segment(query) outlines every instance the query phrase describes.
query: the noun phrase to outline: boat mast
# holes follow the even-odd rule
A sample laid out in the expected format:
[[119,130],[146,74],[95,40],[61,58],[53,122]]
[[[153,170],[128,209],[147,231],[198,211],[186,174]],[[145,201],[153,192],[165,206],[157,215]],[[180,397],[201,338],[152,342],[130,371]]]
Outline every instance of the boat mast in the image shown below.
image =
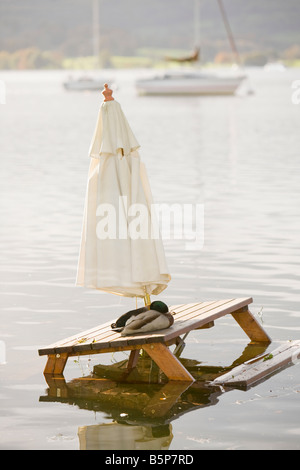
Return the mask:
[[200,0],[194,0],[194,47],[196,48],[200,48]]
[[241,64],[241,60],[240,57],[234,38],[230,24],[224,7],[223,0],[217,0],[221,13],[223,20],[227,33],[232,50],[235,56],[236,63],[239,65]]
[[99,11],[99,0],[93,0],[93,55],[95,59],[95,66],[98,70],[100,67],[100,32]]

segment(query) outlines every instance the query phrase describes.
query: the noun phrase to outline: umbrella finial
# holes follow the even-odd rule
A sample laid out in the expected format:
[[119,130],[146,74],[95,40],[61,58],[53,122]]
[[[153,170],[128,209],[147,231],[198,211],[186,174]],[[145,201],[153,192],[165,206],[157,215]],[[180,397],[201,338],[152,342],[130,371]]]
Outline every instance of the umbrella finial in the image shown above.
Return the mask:
[[102,93],[104,97],[104,102],[109,101],[111,101],[115,99],[112,96],[113,91],[112,90],[108,88],[108,84],[104,84],[104,91],[103,89]]

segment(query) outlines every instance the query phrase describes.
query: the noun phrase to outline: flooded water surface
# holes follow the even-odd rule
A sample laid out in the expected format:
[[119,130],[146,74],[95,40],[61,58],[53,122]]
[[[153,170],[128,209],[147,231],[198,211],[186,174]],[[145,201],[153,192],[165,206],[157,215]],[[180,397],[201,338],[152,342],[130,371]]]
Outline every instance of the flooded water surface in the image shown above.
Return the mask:
[[[113,381],[93,380],[93,367],[101,362],[108,365],[128,358],[126,353],[68,359],[64,379],[47,383],[43,375],[46,358],[37,356],[39,348],[108,321],[135,307],[136,301],[77,287],[75,282],[89,159],[87,155],[102,97],[99,93],[66,92],[61,85],[67,76],[65,72],[5,72],[0,75],[6,86],[6,104],[0,104],[1,186],[0,219],[1,266],[0,361],[0,449],[106,449],[158,449],[181,450],[222,449],[300,449],[300,366],[295,364],[246,391],[207,388],[199,382],[190,387],[176,384],[117,384]],[[146,166],[155,203],[202,204],[204,208],[204,247],[186,247],[186,240],[163,240],[172,281],[160,297],[167,305],[252,296],[251,310],[274,340],[268,350],[274,349],[284,341],[300,339],[300,256],[299,241],[300,219],[300,106],[292,101],[292,83],[300,77],[300,70],[269,73],[259,70],[249,70],[252,93],[229,97],[138,97],[133,84],[145,71],[110,71],[104,78],[113,77],[115,93],[141,146],[141,157]],[[212,329],[190,332],[182,357],[205,369],[231,366],[247,348],[248,339],[232,318],[222,317]]]

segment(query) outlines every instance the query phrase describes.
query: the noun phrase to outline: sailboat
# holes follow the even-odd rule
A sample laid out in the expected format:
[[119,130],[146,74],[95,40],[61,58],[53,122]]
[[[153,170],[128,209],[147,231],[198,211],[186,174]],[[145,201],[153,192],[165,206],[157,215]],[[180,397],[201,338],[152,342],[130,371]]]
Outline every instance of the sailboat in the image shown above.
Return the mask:
[[[230,95],[234,94],[246,78],[245,74],[238,74],[234,71],[230,74],[217,74],[200,70],[188,69],[183,67],[175,70],[169,70],[162,75],[138,80],[136,83],[137,92],[141,95]],[[230,43],[238,63],[240,62],[233,36],[223,4],[222,0],[218,0],[219,5]],[[196,47],[193,53],[188,56],[176,58],[167,57],[166,60],[171,60],[180,63],[194,63],[198,61],[200,56],[200,48]],[[194,14],[195,20],[194,31],[195,39],[195,43],[199,45],[199,29],[200,5],[199,0],[195,0],[195,10]]]
[[[70,76],[67,81],[63,83],[64,89],[72,91],[98,91],[102,87],[104,82],[109,81],[111,82],[112,80],[107,78],[101,77],[92,77],[86,74],[78,78],[74,78]],[[93,0],[93,11],[92,9],[93,17],[93,55],[95,59],[96,69],[99,70],[100,68],[100,63],[99,59],[100,51],[100,39],[99,10],[99,0]]]
[[224,76],[203,72],[179,70],[179,71],[174,70],[157,77],[138,80],[136,83],[137,90],[140,95],[233,95],[247,76],[241,75]]

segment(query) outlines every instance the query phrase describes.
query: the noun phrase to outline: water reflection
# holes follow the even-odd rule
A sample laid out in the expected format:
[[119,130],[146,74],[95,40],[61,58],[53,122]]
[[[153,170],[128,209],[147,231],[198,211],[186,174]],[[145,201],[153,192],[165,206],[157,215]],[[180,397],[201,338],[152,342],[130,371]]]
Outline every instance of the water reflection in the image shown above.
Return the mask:
[[117,423],[111,423],[79,427],[78,432],[80,450],[168,450],[173,437],[171,425],[153,426],[148,425],[144,426],[129,426],[125,424],[121,424]]
[[76,406],[81,409],[104,413],[111,422],[79,427],[78,432],[80,450],[126,450],[140,449],[155,450],[168,450],[173,438],[171,421],[187,413],[200,408],[216,405],[225,389],[211,384],[213,379],[248,359],[252,358],[266,350],[267,346],[249,344],[240,356],[228,367],[205,366],[187,359],[183,359],[186,366],[189,362],[193,375],[197,380],[192,384],[176,382],[158,383],[122,383],[106,378],[98,377],[94,374],[84,377],[76,378],[67,382],[63,376],[55,377],[46,377],[48,385],[47,395],[39,397],[41,402],[58,402]]
[[63,377],[59,378],[48,379],[49,388],[47,396],[40,397],[41,402],[59,402],[77,406],[82,409],[105,413],[112,422],[78,427],[78,434],[80,450],[89,450],[102,449],[109,450],[128,450],[137,449],[168,450],[173,437],[171,421],[194,409],[201,407],[213,405],[218,402],[218,396],[222,393],[219,387],[208,387],[203,384],[196,383],[191,386],[182,383],[152,384],[121,384],[112,381],[91,376],[74,379],[67,383]]

